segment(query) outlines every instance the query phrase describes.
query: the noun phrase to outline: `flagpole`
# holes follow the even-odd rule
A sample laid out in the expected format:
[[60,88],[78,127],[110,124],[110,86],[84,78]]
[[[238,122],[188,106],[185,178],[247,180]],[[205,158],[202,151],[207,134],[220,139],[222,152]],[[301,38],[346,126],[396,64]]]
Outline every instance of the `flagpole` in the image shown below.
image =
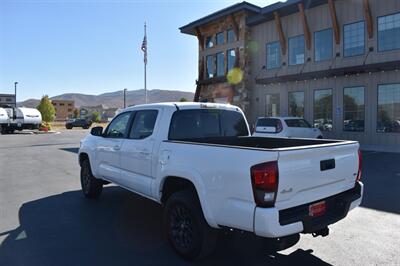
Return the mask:
[[144,57],[145,55],[144,66],[144,83],[145,97],[145,101],[146,105],[148,103],[147,92],[147,42],[146,25],[146,21],[144,24],[144,32],[146,40],[146,51]]

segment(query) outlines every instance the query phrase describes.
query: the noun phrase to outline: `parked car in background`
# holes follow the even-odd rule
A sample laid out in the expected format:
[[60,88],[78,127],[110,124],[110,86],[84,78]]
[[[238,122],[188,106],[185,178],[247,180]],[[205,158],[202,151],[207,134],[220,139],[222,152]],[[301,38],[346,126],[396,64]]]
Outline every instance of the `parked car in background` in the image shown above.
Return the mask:
[[92,121],[84,119],[71,119],[67,121],[65,126],[66,126],[67,129],[72,129],[74,127],[82,127],[84,129],[88,129],[92,125]]
[[313,138],[322,139],[323,136],[319,128],[313,128],[304,118],[294,117],[259,117],[255,125],[255,130],[252,136],[267,137],[286,137],[293,138],[291,137],[300,138]]

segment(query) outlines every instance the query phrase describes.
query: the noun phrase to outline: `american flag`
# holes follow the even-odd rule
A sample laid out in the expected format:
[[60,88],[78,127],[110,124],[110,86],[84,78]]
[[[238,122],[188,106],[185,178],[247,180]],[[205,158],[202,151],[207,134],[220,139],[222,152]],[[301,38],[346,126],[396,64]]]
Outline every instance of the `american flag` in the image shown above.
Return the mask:
[[144,63],[147,64],[147,40],[146,31],[145,33],[142,44],[141,49],[144,53]]

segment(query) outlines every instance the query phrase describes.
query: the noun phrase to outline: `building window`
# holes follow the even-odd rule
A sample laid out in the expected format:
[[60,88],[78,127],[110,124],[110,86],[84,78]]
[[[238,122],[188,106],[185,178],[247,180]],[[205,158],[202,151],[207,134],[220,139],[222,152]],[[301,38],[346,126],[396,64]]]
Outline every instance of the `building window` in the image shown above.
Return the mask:
[[236,41],[236,37],[235,33],[233,29],[228,29],[227,32],[227,42],[230,43],[234,42]]
[[68,103],[68,106],[72,106],[72,103]]
[[314,91],[314,127],[318,128],[323,131],[332,131],[333,123],[333,118],[332,114],[333,102],[332,89],[322,89]]
[[6,102],[12,102],[12,99],[10,98],[6,98]]
[[304,92],[300,91],[298,92],[289,92],[288,96],[289,100],[289,116],[300,117],[304,117],[304,106],[305,96]]
[[305,51],[304,35],[300,35],[295,37],[289,38],[289,65],[295,65],[302,64],[304,63]]
[[207,78],[213,78],[214,76],[215,71],[214,70],[214,56],[212,55],[208,55],[206,58],[206,64],[207,74]]
[[344,111],[343,112],[343,131],[355,131],[362,132],[364,131],[365,117],[364,91],[364,87],[350,87],[348,88],[344,88],[343,107]]
[[400,83],[396,84],[380,85],[378,87],[378,104],[377,127],[377,132],[393,132],[400,133]]
[[274,42],[266,45],[267,63],[266,68],[269,69],[279,68],[281,63],[280,48],[280,43],[278,42]]
[[325,30],[319,31],[314,33],[314,59],[315,61],[319,61],[328,60],[332,58],[333,46],[333,36],[332,29],[327,29]]
[[225,69],[224,58],[224,54],[222,51],[221,53],[217,53],[216,56],[217,71],[216,75],[219,76],[224,76],[225,74]]
[[353,24],[344,25],[344,56],[346,57],[360,55],[364,54],[365,48],[365,28],[364,21],[360,21],[362,22],[351,23]]
[[280,94],[278,93],[274,93],[270,94],[266,94],[266,112],[265,116],[268,117],[275,116],[279,116],[280,114]]
[[378,18],[378,51],[385,51],[397,49],[400,49],[400,13],[395,14],[381,17]]
[[235,49],[232,49],[227,51],[227,69],[228,71],[234,68],[235,67],[236,55]]
[[60,103],[59,106],[64,106],[64,103]]
[[224,32],[219,32],[221,33],[217,33],[216,36],[216,43],[217,45],[221,45],[224,44]]
[[214,46],[213,37],[214,36],[208,36],[206,39],[206,48],[210,48]]
[[68,112],[72,112],[73,110],[72,109],[68,109]]

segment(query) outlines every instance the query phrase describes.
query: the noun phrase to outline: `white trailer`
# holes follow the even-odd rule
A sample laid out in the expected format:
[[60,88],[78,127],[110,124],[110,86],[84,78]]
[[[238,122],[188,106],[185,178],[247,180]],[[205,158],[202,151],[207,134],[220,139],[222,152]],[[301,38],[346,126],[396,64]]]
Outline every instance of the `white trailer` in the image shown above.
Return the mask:
[[5,129],[9,127],[10,121],[9,116],[7,112],[4,108],[0,108],[0,133],[6,132],[5,131]]
[[[16,130],[20,131],[24,129],[38,129],[42,122],[42,118],[41,114],[38,110],[34,108],[30,108],[22,107],[17,108],[9,106],[4,106],[6,107],[0,108],[0,114],[3,114],[2,116],[0,115],[0,129],[1,134],[12,133]],[[1,118],[4,117],[4,119]]]

